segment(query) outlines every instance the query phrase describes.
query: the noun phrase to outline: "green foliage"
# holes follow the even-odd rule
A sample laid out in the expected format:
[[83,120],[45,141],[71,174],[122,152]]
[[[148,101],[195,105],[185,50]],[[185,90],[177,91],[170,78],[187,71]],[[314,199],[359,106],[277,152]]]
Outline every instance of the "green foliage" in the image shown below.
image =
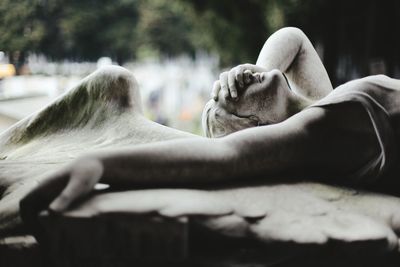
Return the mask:
[[69,58],[94,60],[101,56],[108,55],[119,61],[127,60],[133,56],[135,50],[136,26],[138,17],[137,0],[103,0],[99,1],[83,0],[36,0],[32,1],[22,0],[5,0],[0,2],[0,49],[11,52],[16,51],[39,52],[56,59]]
[[180,0],[191,3],[197,11],[196,22],[202,30],[202,33],[208,35],[208,38],[202,38],[205,43],[206,47],[216,50],[220,54],[222,66],[228,66],[242,62],[254,62],[265,40],[268,35],[268,31],[265,18],[265,11],[269,1],[267,0],[238,0],[234,1],[226,0],[213,1],[189,0]]
[[156,0],[103,0],[99,1],[87,0],[3,0],[0,5],[0,49],[10,51],[40,52],[55,59],[69,58],[94,60],[101,56],[110,56],[121,62],[139,56],[153,55],[174,56],[184,53],[194,55],[196,50],[214,51],[220,54],[223,64],[227,65],[244,61],[253,61],[267,34],[265,23],[262,1],[251,1],[239,0],[234,4],[230,1],[208,1],[202,2],[179,0],[172,1]]
[[154,51],[159,54],[167,56],[176,56],[183,53],[193,54],[195,52],[195,48],[191,38],[193,21],[191,19],[191,8],[176,1],[152,0],[142,0],[139,6],[140,13],[140,17],[137,29],[138,33],[139,53],[148,54],[148,51]]
[[138,18],[137,1],[133,0],[114,0],[88,1],[76,0],[74,1],[69,1],[64,6],[62,15],[58,22],[62,38],[65,42],[64,47],[66,55],[69,56],[93,60],[101,56],[110,56],[121,62],[133,57],[136,46],[136,32],[135,28]]
[[174,56],[184,53],[194,54],[197,47],[194,40],[193,19],[193,11],[189,5],[176,1],[152,0],[47,0],[5,0],[0,2],[0,49],[9,52],[17,51],[42,53],[54,59],[95,60],[102,56],[109,56],[121,63],[134,58],[138,55],[150,54]]
[[101,56],[110,56],[121,62],[139,56],[153,55],[174,56],[184,53],[194,55],[196,50],[213,51],[219,53],[224,65],[246,61],[253,61],[267,34],[267,28],[265,23],[263,1],[252,1],[238,0],[233,5],[231,1],[193,1],[177,0],[173,1],[155,0],[103,0],[99,1],[87,0],[37,0],[33,1],[21,0],[3,0],[0,5],[0,49],[10,51],[40,52],[55,59],[66,58],[94,60]]
[[9,50],[7,51],[34,49],[38,47],[45,34],[45,24],[38,18],[37,13],[38,8],[40,5],[37,1],[33,1],[15,0],[2,0],[0,3],[0,49]]

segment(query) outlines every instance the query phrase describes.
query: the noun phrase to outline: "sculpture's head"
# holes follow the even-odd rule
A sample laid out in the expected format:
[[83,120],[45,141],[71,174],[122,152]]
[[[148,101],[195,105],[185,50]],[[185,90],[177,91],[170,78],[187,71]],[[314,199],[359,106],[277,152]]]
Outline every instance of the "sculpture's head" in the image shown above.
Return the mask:
[[307,100],[293,92],[284,74],[278,70],[274,70],[267,72],[253,74],[252,83],[239,92],[238,99],[225,98],[220,94],[217,101],[211,100],[207,103],[204,109],[202,119],[203,129],[208,137],[221,137],[242,129],[262,125],[274,124],[283,121],[301,110],[310,103]]

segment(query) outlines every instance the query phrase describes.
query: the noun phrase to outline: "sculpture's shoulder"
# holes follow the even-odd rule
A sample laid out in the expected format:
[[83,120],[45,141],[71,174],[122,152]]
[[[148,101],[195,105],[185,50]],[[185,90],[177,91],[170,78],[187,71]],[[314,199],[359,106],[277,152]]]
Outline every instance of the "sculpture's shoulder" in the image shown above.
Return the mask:
[[386,95],[390,95],[390,93],[400,93],[400,80],[381,74],[375,75],[363,77],[364,78],[357,79],[347,82],[342,85],[338,86],[333,92],[340,92],[342,93],[359,91],[369,95],[372,97],[376,97],[378,95],[382,97]]

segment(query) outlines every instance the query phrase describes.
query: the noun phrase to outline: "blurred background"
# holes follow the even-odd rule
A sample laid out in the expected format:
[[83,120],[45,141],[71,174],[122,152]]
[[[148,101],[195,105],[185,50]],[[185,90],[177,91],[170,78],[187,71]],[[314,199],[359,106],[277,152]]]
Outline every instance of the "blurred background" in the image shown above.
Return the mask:
[[277,29],[286,26],[300,27],[311,39],[326,67],[334,85],[356,78],[372,74],[382,73],[394,77],[400,77],[400,1],[394,0],[220,0],[19,0],[0,0],[0,131],[43,106],[75,84],[83,77],[101,66],[112,64],[121,65],[133,71],[141,87],[146,116],[165,125],[196,133],[201,133],[200,118],[203,105],[208,100],[213,81],[217,79],[220,71],[242,63],[254,63],[266,38]]

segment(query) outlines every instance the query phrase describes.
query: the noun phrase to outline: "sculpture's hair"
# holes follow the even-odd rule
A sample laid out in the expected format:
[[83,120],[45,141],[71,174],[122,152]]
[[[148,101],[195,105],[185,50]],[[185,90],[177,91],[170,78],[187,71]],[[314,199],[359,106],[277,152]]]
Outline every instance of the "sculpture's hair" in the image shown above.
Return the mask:
[[209,124],[211,110],[215,105],[215,101],[213,100],[211,100],[207,102],[203,110],[202,117],[202,127],[205,135],[210,138],[213,137],[212,134],[210,127],[210,122]]
[[232,114],[228,112],[224,109],[217,105],[217,103],[213,100],[208,101],[203,109],[202,118],[202,127],[204,132],[207,137],[211,138],[215,138],[222,137],[231,133],[247,128],[253,127],[259,125],[259,120],[256,116],[242,117],[237,116],[239,115]]

